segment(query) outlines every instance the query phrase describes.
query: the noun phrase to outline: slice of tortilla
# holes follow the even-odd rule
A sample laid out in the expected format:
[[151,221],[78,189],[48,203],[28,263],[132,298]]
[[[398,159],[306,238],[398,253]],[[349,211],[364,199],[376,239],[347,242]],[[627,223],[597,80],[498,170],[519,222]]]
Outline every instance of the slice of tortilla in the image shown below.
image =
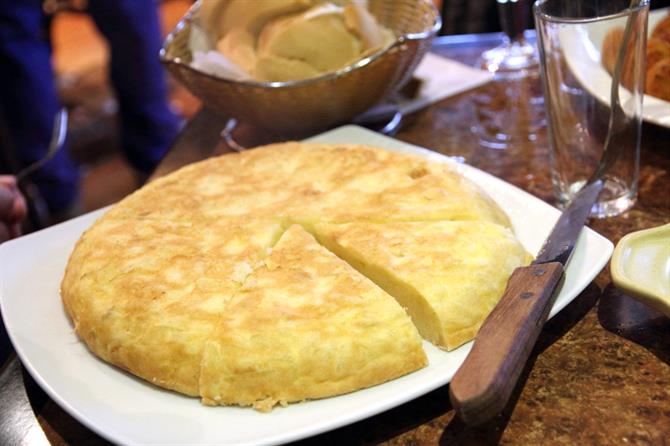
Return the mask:
[[451,350],[472,339],[503,293],[508,278],[514,269],[529,262],[530,256],[508,228],[492,223],[479,221],[424,222],[323,224],[315,225],[314,232],[321,243],[396,298],[407,310],[422,336],[439,347]]
[[251,405],[260,410],[269,410],[276,404],[331,396],[350,392],[390,380],[424,367],[427,363],[420,336],[404,310],[395,300],[351,267],[321,246],[301,226],[293,225],[282,236],[262,266],[249,275],[244,285],[227,305],[215,332],[205,345],[200,382],[200,390],[204,404]]

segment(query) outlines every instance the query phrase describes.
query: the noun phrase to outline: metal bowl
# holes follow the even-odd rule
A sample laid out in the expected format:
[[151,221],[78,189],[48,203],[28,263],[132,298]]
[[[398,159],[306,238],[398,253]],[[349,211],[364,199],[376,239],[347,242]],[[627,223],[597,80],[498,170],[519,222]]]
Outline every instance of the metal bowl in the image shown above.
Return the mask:
[[336,72],[305,80],[285,82],[270,82],[236,81],[220,78],[194,69],[190,65],[192,58],[189,42],[193,27],[202,25],[199,15],[202,9],[202,0],[195,3],[167,38],[160,53],[160,58],[170,72],[209,108],[225,117],[234,118],[279,134],[303,134],[324,129],[339,123],[344,123],[373,106],[403,86],[410,78],[419,61],[429,49],[433,38],[441,26],[440,16],[431,0],[369,0],[369,9],[381,24],[392,30],[398,38],[390,47],[383,51],[372,55]]

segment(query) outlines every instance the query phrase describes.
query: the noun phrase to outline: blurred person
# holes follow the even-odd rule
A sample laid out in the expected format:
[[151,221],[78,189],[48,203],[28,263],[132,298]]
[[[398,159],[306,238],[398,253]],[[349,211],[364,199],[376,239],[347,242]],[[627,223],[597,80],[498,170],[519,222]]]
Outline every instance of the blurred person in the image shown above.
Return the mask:
[[[168,109],[166,79],[158,58],[161,41],[157,4],[154,0],[89,0],[86,9],[110,47],[110,79],[118,98],[122,149],[129,163],[138,173],[138,178],[147,177],[162,158],[177,132],[179,119]],[[55,87],[48,27],[49,18],[42,11],[42,0],[0,0],[0,116],[4,116],[14,157],[20,169],[45,156],[55,116],[61,106]],[[64,149],[30,178],[38,188],[52,214],[63,214],[74,207],[78,199],[79,170]]]
[[21,235],[21,222],[27,217],[27,208],[26,203],[16,184],[16,180],[14,176],[8,175],[0,175],[0,243]]

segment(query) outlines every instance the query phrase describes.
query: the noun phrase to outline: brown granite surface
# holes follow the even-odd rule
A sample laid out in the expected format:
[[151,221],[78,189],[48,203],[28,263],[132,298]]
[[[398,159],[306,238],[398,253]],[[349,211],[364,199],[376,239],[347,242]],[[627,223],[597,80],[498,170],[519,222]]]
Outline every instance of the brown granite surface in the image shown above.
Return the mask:
[[[447,386],[377,416],[301,442],[306,445],[340,444],[447,445],[510,444],[516,445],[573,444],[621,444],[664,445],[670,443],[670,319],[638,303],[613,287],[608,265],[579,297],[547,324],[507,408],[500,416],[485,426],[469,429],[456,418],[450,405]],[[553,199],[547,163],[548,149],[545,131],[541,128],[535,141],[520,142],[505,151],[482,147],[472,129],[483,106],[523,114],[518,105],[511,106],[504,101],[504,90],[500,85],[490,85],[447,99],[407,118],[397,138],[447,154],[462,156],[469,163],[504,179],[551,203]],[[639,197],[636,207],[619,217],[588,222],[591,227],[615,243],[626,233],[670,222],[670,130],[645,125],[643,131]],[[52,444],[106,443],[73,419],[50,400],[39,401],[41,393],[24,373],[28,397],[46,436]],[[157,174],[163,174],[182,164],[207,156],[216,144],[220,121],[210,117],[197,122],[183,136]],[[474,42],[454,45],[444,41],[436,47],[438,51],[471,63],[488,43]]]

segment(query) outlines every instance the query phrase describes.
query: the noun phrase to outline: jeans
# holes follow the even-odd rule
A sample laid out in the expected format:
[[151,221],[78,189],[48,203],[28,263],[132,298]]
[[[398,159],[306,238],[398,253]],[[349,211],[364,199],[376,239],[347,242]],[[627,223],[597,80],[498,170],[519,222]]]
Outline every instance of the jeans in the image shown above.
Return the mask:
[[[122,149],[131,166],[147,175],[155,168],[176,135],[179,120],[168,108],[165,74],[158,59],[161,40],[157,3],[151,0],[88,0],[88,12],[107,41],[111,50],[110,67],[110,78],[118,98],[119,105]],[[54,84],[54,75],[50,60],[51,49],[46,18],[41,9],[41,0],[0,0],[0,110],[5,119],[15,159],[21,168],[44,156],[51,134],[55,115],[61,106]],[[31,177],[53,213],[63,211],[74,203],[78,194],[79,171],[65,149]]]

